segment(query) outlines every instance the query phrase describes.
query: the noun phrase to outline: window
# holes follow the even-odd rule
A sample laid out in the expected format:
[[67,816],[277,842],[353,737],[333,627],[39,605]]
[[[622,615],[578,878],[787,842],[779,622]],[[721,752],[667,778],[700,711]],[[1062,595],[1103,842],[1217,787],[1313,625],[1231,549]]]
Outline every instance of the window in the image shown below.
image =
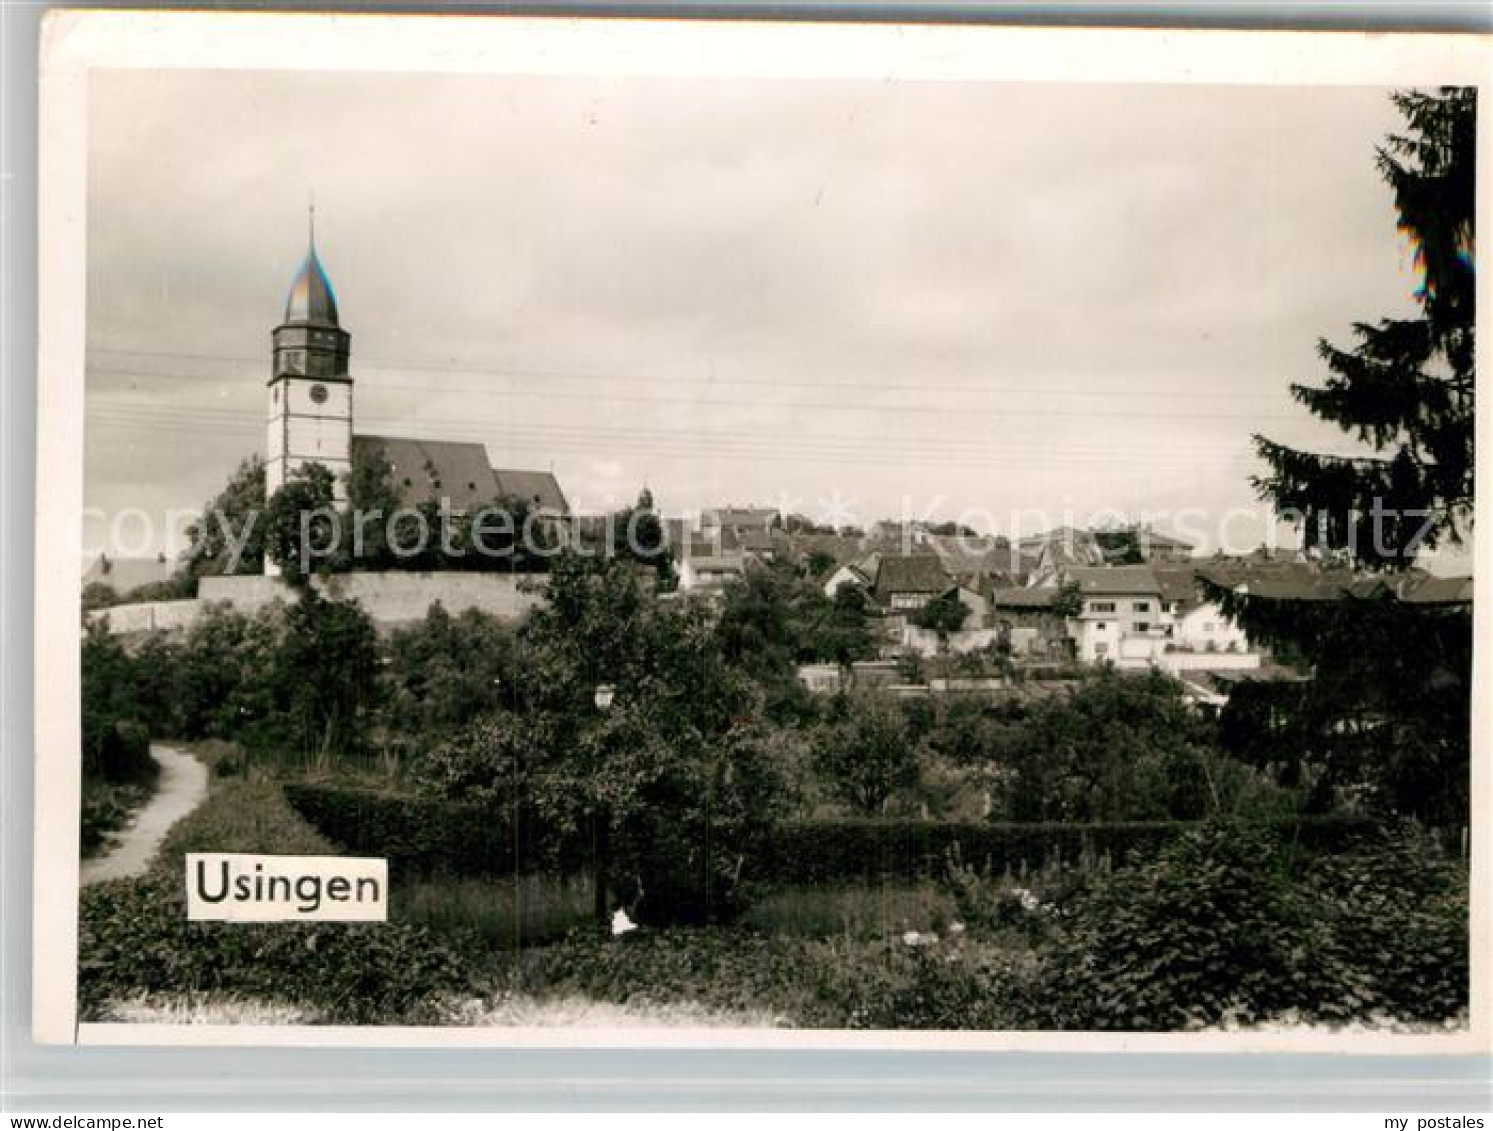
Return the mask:
[[1097,656],[1103,656],[1107,654],[1109,649],[1109,646],[1107,642],[1099,642],[1094,645],[1094,654]]
[[1107,631],[1107,622],[1095,622],[1094,627],[1096,631]]
[[1136,612],[1150,612],[1150,601],[1138,601],[1133,603],[1133,610]]
[[1094,601],[1089,603],[1089,611],[1096,613],[1112,613],[1116,611],[1116,604],[1112,601]]
[[1149,622],[1137,622],[1135,625],[1136,632],[1141,633],[1149,632],[1151,627]]

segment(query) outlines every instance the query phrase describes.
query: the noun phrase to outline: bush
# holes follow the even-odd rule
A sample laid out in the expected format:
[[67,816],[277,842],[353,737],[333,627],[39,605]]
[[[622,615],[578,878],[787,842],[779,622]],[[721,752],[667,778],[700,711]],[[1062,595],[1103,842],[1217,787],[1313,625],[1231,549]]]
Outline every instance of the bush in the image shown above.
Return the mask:
[[492,808],[412,794],[401,794],[319,783],[305,782],[285,785],[283,795],[296,812],[329,839],[349,852],[387,856],[392,867],[406,874],[497,875],[551,867],[579,869],[582,857],[578,847],[561,856],[546,852],[540,838],[530,830],[528,821],[516,836],[512,821],[498,818]]
[[102,1015],[111,1000],[144,992],[232,994],[313,1006],[333,1023],[412,1023],[436,1018],[436,996],[469,988],[459,956],[427,931],[389,923],[292,923],[248,924],[188,922],[181,878],[156,872],[144,879],[96,884],[82,890],[79,935],[79,996],[85,1018]]
[[352,1023],[407,1023],[435,1018],[435,995],[467,989],[468,981],[458,953],[427,930],[391,923],[295,923],[241,924],[186,921],[183,860],[187,852],[266,852],[313,855],[332,854],[332,846],[287,807],[277,786],[271,781],[235,779],[218,784],[204,805],[173,827],[151,872],[143,879],[90,885],[81,894],[79,942],[79,995],[87,1016],[101,1016],[109,1000],[145,992],[233,994],[313,1006],[330,1021]]
[[1441,1021],[1465,1007],[1467,996],[1467,904],[1459,868],[1420,834],[1402,832],[1366,841],[1339,858],[1295,857],[1265,828],[1219,823],[1194,830],[1166,846],[1154,860],[1118,872],[1070,901],[1060,918],[1061,932],[1044,971],[1033,1024],[1047,1028],[1176,1030],[1231,1023],[1259,1023],[1290,1012],[1314,1020],[1338,1021],[1386,1013],[1398,1019]]
[[881,1029],[999,1030],[1017,1027],[1029,1008],[1030,960],[994,948],[971,944],[958,935],[946,940],[913,933],[905,937],[867,944],[843,941],[821,944],[814,954],[817,971],[817,1023],[836,1028]]
[[[912,880],[943,877],[950,854],[956,852],[963,863],[988,873],[1019,872],[1057,862],[1071,863],[1103,857],[1118,865],[1139,852],[1152,852],[1196,825],[1182,822],[1139,822],[1124,824],[1017,823],[1005,824],[884,819],[827,819],[781,823],[755,851],[749,870],[756,881],[780,884],[815,884],[884,879]],[[423,796],[304,781],[283,787],[286,799],[302,817],[345,850],[386,855],[394,864],[420,874],[492,875],[538,870],[579,871],[586,861],[585,844],[575,843],[552,852],[529,818],[515,836],[510,813],[500,815],[490,808]],[[1276,826],[1286,840],[1316,851],[1336,852],[1375,832],[1378,823],[1367,817],[1295,817]]]
[[[1104,856],[1117,865],[1139,853],[1152,853],[1196,824],[1166,821],[1118,823],[991,823],[864,819],[834,819],[786,823],[777,829],[758,868],[765,878],[781,883],[810,884],[849,879],[941,877],[949,854],[957,851],[962,862],[988,872],[1021,871],[1059,861],[1071,863]],[[1288,840],[1319,851],[1337,851],[1376,830],[1377,822],[1355,816],[1286,819],[1277,826]]]
[[80,850],[84,859],[97,855],[107,846],[111,834],[125,825],[133,812],[148,800],[151,792],[149,786],[136,783],[117,784],[87,778],[83,783],[80,826]]

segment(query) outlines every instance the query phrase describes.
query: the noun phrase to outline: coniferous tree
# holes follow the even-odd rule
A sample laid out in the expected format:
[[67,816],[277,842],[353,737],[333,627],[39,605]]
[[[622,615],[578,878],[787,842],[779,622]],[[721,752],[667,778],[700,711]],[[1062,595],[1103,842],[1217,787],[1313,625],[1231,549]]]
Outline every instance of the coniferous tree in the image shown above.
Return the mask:
[[1473,519],[1475,96],[1474,88],[1444,88],[1435,92],[1399,92],[1392,96],[1408,127],[1377,148],[1377,168],[1394,193],[1402,231],[1413,241],[1422,283],[1417,292],[1420,317],[1355,323],[1353,347],[1344,349],[1322,339],[1317,348],[1330,373],[1322,386],[1292,385],[1293,397],[1319,418],[1334,423],[1374,450],[1372,455],[1351,457],[1302,451],[1257,435],[1254,444],[1271,471],[1252,480],[1262,497],[1301,517],[1306,544],[1372,568],[1404,569],[1413,563],[1417,549],[1463,540]]

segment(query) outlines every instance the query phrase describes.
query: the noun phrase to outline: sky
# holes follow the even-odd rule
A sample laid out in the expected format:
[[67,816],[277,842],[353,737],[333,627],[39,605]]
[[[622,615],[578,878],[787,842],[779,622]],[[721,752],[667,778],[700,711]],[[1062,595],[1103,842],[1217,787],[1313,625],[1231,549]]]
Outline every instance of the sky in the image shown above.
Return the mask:
[[128,507],[152,516],[201,506],[263,441],[270,337],[307,244],[307,201],[315,195],[317,244],[350,334],[358,432],[484,441],[496,466],[553,468],[576,511],[598,511],[631,502],[645,481],[668,514],[720,504],[768,504],[857,525],[906,514],[1022,533],[1110,512],[1212,541],[1258,542],[1259,520],[1220,520],[1237,507],[1254,510],[1252,432],[1319,450],[1354,451],[1351,441],[1292,404],[1288,383],[1320,381],[1319,336],[1346,343],[1353,321],[1413,314],[1416,275],[1373,149],[1400,122],[1383,89],[660,80],[257,72],[96,72],[90,94],[86,506],[97,509],[87,543]]

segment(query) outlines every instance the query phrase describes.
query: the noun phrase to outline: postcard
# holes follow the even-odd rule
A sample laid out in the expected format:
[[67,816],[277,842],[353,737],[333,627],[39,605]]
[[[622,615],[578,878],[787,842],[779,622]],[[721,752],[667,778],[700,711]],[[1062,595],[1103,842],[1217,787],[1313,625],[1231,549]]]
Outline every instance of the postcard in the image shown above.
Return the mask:
[[1491,44],[1485,36],[1025,28],[728,21],[57,11],[43,40],[37,609],[36,1034],[53,1043],[1477,1052],[1489,1048],[1487,858],[1489,729],[1484,578],[1474,571],[1479,287],[1475,235]]

